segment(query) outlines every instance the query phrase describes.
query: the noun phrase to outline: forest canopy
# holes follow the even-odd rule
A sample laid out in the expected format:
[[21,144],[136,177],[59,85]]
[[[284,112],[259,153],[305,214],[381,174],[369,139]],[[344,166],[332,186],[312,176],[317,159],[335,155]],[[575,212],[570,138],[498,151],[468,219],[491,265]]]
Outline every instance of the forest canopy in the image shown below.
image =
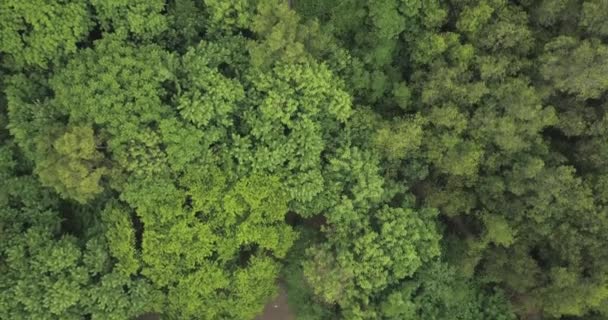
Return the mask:
[[277,292],[277,282],[286,288],[297,319],[312,320],[559,320],[608,320],[608,25],[608,0],[0,0],[0,238],[0,319],[136,319],[145,314],[167,319],[254,319]]

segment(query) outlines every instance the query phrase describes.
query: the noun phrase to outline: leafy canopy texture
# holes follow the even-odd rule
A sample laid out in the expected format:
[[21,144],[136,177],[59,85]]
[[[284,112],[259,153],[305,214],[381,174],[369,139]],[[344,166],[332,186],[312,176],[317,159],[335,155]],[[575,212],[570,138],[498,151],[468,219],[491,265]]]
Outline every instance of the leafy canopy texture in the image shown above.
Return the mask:
[[596,320],[608,318],[608,69],[608,3],[604,0],[442,0],[164,0],[1,0],[0,9],[0,225],[0,319],[136,319],[143,315],[165,319],[255,319],[276,293],[277,285],[286,288],[291,309],[300,320],[448,320]]

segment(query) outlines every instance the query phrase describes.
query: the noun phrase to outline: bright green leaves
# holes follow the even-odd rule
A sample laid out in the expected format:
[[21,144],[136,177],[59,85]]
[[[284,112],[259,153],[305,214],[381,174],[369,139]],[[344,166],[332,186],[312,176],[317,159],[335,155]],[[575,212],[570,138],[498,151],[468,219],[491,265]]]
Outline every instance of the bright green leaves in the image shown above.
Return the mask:
[[91,319],[100,320],[104,319],[119,320],[126,318],[124,317],[134,318],[149,312],[161,312],[165,301],[163,293],[157,290],[145,279],[132,279],[122,274],[116,273],[112,273],[103,276],[99,282],[89,290],[87,296],[88,300],[85,304],[87,307],[86,313],[91,315]]
[[193,166],[186,171],[187,172],[179,181],[180,186],[187,188],[186,195],[190,198],[192,202],[190,206],[194,212],[206,212],[209,214],[219,207],[219,202],[224,195],[226,185],[230,175],[224,174],[217,168],[208,168],[204,170],[200,170],[196,167]]
[[233,110],[236,103],[243,99],[244,95],[244,91],[242,87],[238,82],[227,79],[218,72],[210,70],[198,70],[205,74],[205,78],[198,77],[194,84],[202,89],[200,90],[192,90],[187,92],[179,97],[179,107],[181,116],[198,127],[205,127],[212,119],[221,123],[227,124],[227,117]]
[[96,48],[83,51],[78,59],[71,61],[66,68],[56,74],[50,82],[55,97],[50,103],[56,108],[68,113],[70,122],[85,123],[102,127],[97,134],[102,137],[107,150],[122,169],[139,174],[148,174],[161,171],[166,162],[165,155],[157,148],[161,141],[158,133],[150,129],[159,120],[159,116],[170,114],[170,108],[163,104],[162,98],[167,94],[162,84],[170,81],[172,74],[169,68],[169,56],[157,47],[137,48],[122,43],[114,38],[96,42]]
[[[100,307],[91,313],[97,316],[137,307],[129,303],[151,298],[150,311],[159,311],[172,318],[252,318],[273,291],[279,267],[277,259],[284,258],[297,235],[284,221],[289,208],[303,207],[316,215],[315,197],[321,195],[326,185],[322,172],[328,146],[336,144],[340,131],[350,116],[351,101],[340,80],[323,64],[316,61],[303,50],[297,59],[276,61],[263,68],[252,64],[249,50],[257,44],[253,40],[231,35],[221,36],[221,40],[203,41],[180,56],[169,53],[158,46],[130,43],[151,41],[157,36],[138,27],[138,18],[124,25],[123,14],[129,16],[140,4],[113,4],[96,2],[103,15],[111,13],[112,19],[101,17],[102,27],[117,33],[96,41],[93,48],[83,49],[47,80],[17,76],[11,84],[9,99],[13,132],[35,163],[41,180],[67,198],[105,208],[101,213],[103,239],[92,244],[84,262],[100,279],[94,290],[102,296],[94,300]],[[286,37],[285,47],[296,40]],[[123,287],[134,288],[127,293],[119,290]],[[35,94],[32,98],[25,95],[26,89]],[[111,200],[113,192],[119,192],[118,199]],[[139,31],[148,33],[149,37],[139,37]],[[218,2],[214,9],[223,10]],[[52,94],[52,98],[38,99]]]
[[112,37],[96,43],[95,49],[82,50],[79,56],[71,61],[66,68],[55,74],[50,83],[55,96],[53,103],[59,108],[68,112],[72,121],[84,121],[109,126],[112,134],[118,135],[117,130],[123,130],[121,135],[130,138],[136,133],[129,130],[141,123],[147,123],[157,120],[158,115],[168,114],[169,109],[162,105],[161,97],[166,93],[162,83],[171,79],[172,75],[169,65],[169,55],[156,46],[137,48]]
[[106,228],[105,235],[110,254],[117,260],[115,267],[117,272],[125,276],[136,274],[139,268],[138,254],[135,248],[135,232],[129,214],[115,205],[109,204],[102,213],[102,219]]
[[100,156],[96,149],[96,145],[94,139],[94,134],[92,129],[88,127],[76,127],[72,128],[55,141],[54,147],[58,153],[66,156],[70,156],[86,160],[94,160],[99,158]]
[[423,38],[416,42],[415,48],[413,49],[412,60],[417,63],[422,64],[428,64],[434,60],[448,49],[448,44],[446,40],[449,40],[449,35],[445,35],[433,34],[429,33],[427,37],[423,37]]
[[248,42],[240,37],[226,38],[221,42],[202,42],[183,57],[184,75],[178,94],[178,109],[182,118],[205,131],[206,143],[215,145],[224,166],[238,165],[236,169],[245,174],[250,172],[269,173],[280,176],[288,189],[291,199],[308,203],[321,191],[323,182],[319,170],[322,152],[326,146],[324,140],[329,138],[350,115],[350,98],[342,88],[342,83],[323,65],[306,58],[300,63],[276,63],[266,69],[260,69],[247,65],[246,49]]
[[235,110],[245,97],[245,90],[237,77],[242,71],[240,65],[244,52],[240,52],[245,43],[243,38],[225,38],[223,42],[202,42],[194,49],[189,50],[182,58],[182,65],[186,71],[185,76],[180,83],[180,92],[178,96],[178,108],[183,119],[189,121],[198,127],[207,127],[210,122],[214,125],[225,127],[231,126]]
[[250,260],[246,268],[243,268],[235,272],[235,276],[231,283],[232,295],[227,302],[227,308],[225,312],[228,318],[244,318],[242,319],[252,318],[257,314],[261,313],[263,308],[262,303],[268,300],[273,294],[276,289],[275,283],[279,270],[279,264],[270,258],[254,256]]
[[472,175],[477,171],[483,152],[480,146],[471,141],[464,140],[462,136],[464,131],[468,127],[467,120],[461,112],[456,108],[452,106],[448,106],[441,108],[432,108],[428,118],[429,122],[436,128],[428,133],[427,141],[424,146],[428,155],[429,160],[433,161],[441,172],[463,176]]
[[262,176],[245,177],[233,183],[217,168],[191,166],[177,188],[169,180],[159,181],[148,180],[130,184],[123,194],[125,199],[135,210],[143,225],[141,258],[143,262],[142,274],[151,280],[156,287],[168,290],[169,308],[166,313],[172,317],[192,317],[202,314],[212,319],[227,314],[232,318],[248,318],[259,312],[263,301],[271,295],[274,289],[273,283],[279,268],[273,257],[283,258],[297,235],[284,221],[289,198],[276,177]]
[[393,265],[391,269],[391,278],[396,279],[401,279],[410,276],[420,267],[425,263],[429,262],[431,258],[439,255],[438,239],[437,232],[432,221],[437,214],[436,210],[428,209],[422,209],[416,212],[412,209],[396,208],[383,207],[376,215],[380,231],[381,246],[385,252],[390,252],[392,256],[391,262]]
[[483,216],[486,232],[486,239],[491,242],[500,245],[507,247],[511,245],[514,241],[514,237],[516,236],[515,232],[510,226],[507,220],[502,216],[495,216],[488,214]]
[[[432,219],[436,211],[423,209],[420,213],[410,209],[384,207],[375,212],[355,211],[361,221],[359,225],[352,223],[349,233],[340,235],[341,230],[334,230],[332,226],[328,226],[327,233],[329,238],[326,243],[309,250],[310,260],[304,263],[304,274],[316,293],[328,303],[336,303],[342,308],[344,316],[355,319],[373,319],[377,318],[374,302],[386,289],[413,275],[416,270],[439,254],[438,238]],[[365,215],[377,216],[365,222]],[[349,242],[345,242],[340,236],[347,237]]]
[[[331,117],[341,122],[345,122],[350,114],[350,98],[347,93],[341,90],[341,84],[323,64],[309,62],[305,64],[281,65],[274,68],[272,74],[264,75],[254,80],[259,91],[266,92],[267,99],[274,95],[279,96],[279,89],[287,89],[280,91],[280,95],[287,95],[284,99],[286,110],[271,109],[279,113],[274,115],[270,113],[270,104],[273,100],[267,100],[262,103],[261,109],[265,117],[271,117],[281,121],[281,123],[289,127],[294,125],[293,120],[298,120],[288,113],[296,111],[309,113],[311,117]],[[290,84],[294,85],[290,90],[286,87]],[[302,115],[302,120],[307,119]],[[298,102],[294,107],[294,101]]]
[[413,275],[418,268],[439,254],[439,237],[435,229],[434,220],[437,211],[425,209],[418,211],[408,208],[406,203],[403,207],[393,207],[383,204],[393,193],[385,186],[385,180],[378,174],[377,159],[372,154],[353,148],[339,150],[326,169],[326,179],[330,184],[328,190],[343,196],[328,203],[329,208],[324,210],[327,223],[323,228],[327,240],[308,250],[309,261],[304,263],[304,274],[317,295],[323,298],[325,302],[338,304],[343,311],[343,316],[352,319],[374,319],[378,317],[375,302],[385,289]]
[[217,318],[223,309],[217,296],[216,290],[221,290],[228,287],[230,283],[225,272],[218,266],[212,264],[199,267],[196,271],[181,276],[177,279],[175,289],[170,291],[168,297],[169,302],[166,314],[177,315],[184,317],[199,317],[205,319]]
[[470,69],[473,63],[475,48],[469,44],[461,44],[457,35],[452,33],[448,33],[430,37],[426,37],[416,42],[412,55],[412,62],[420,66],[421,70],[431,68],[428,72],[417,71],[412,76],[413,86],[419,92],[421,104],[434,107],[445,104],[454,104],[463,108],[476,104],[489,91],[485,83],[476,79]]
[[290,227],[283,223],[287,208],[288,195],[282,189],[277,177],[252,176],[239,181],[223,198],[223,208],[224,214],[230,217],[233,222],[240,221],[233,237],[238,241],[238,245],[250,245],[257,244],[262,248],[274,252],[277,257],[283,257],[293,242],[295,236]]
[[167,29],[167,23],[166,16],[161,13],[164,10],[165,2],[161,0],[89,0],[95,9],[99,20],[103,29],[107,31],[111,31],[119,37],[124,38],[128,36],[132,36],[138,40],[151,40]]
[[246,164],[250,163],[254,171],[273,172],[286,169],[298,175],[286,174],[285,178],[291,197],[298,201],[311,201],[320,191],[321,179],[319,171],[321,153],[327,147],[324,138],[328,134],[337,132],[340,121],[344,121],[349,114],[350,106],[348,95],[340,89],[339,83],[332,82],[332,78],[327,68],[314,65],[281,65],[274,68],[272,72],[259,74],[253,80],[257,92],[250,98],[258,107],[255,113],[246,112],[245,122],[250,129],[248,137],[253,143],[254,148],[248,158],[239,160]]
[[207,20],[205,23],[209,31],[213,33],[220,31],[233,31],[239,29],[251,28],[251,22],[256,1],[238,0],[231,0],[227,1],[219,0],[203,0],[208,16]]
[[[272,252],[278,257],[284,256],[295,238],[295,234],[284,222],[289,198],[277,177],[256,175],[240,179],[231,187],[225,176],[216,167],[202,171],[193,169],[189,174],[182,179],[180,183],[187,189],[187,194],[192,200],[191,207],[194,212],[223,238],[225,243],[220,246],[227,246],[219,251],[232,254],[241,246],[247,246],[256,245]],[[228,255],[221,259],[230,259]]]
[[350,195],[350,199],[344,199],[338,206],[339,210],[334,213],[326,215],[330,222],[335,224],[337,228],[345,228],[344,231],[347,231],[351,221],[355,221],[359,219],[353,209],[366,209],[381,201],[385,195],[383,187],[384,181],[378,173],[378,158],[371,152],[354,148],[344,148],[336,150],[336,156],[331,158],[329,164],[325,170],[327,177],[327,181],[332,183],[329,190],[339,194],[346,189]]
[[18,68],[33,67],[46,69],[50,63],[57,62],[69,54],[75,53],[77,49],[77,43],[85,39],[92,24],[86,3],[82,1],[55,1],[39,0],[31,1],[7,0],[0,3],[0,32],[2,36],[0,40],[0,51],[6,54],[5,66],[11,68]]
[[[115,162],[119,163],[120,169],[139,174],[161,171],[165,158],[156,145],[161,144],[158,135],[147,127],[160,116],[171,110],[161,104],[165,89],[160,85],[172,76],[167,66],[169,58],[157,46],[142,50],[121,43],[113,37],[96,42],[96,49],[85,49],[63,69],[57,71],[48,83],[54,99],[32,101],[15,88],[9,98],[12,127],[19,143],[27,146],[27,155],[36,160],[37,170],[45,184],[54,187],[65,196],[84,202],[102,191],[99,180],[105,173],[105,161],[109,154]],[[35,88],[41,80],[16,78],[14,85],[24,82]],[[29,121],[30,132],[23,132]],[[26,133],[34,143],[25,140]],[[98,128],[93,132],[92,127]]]
[[193,125],[181,122],[174,118],[161,120],[159,127],[162,138],[162,142],[165,147],[164,153],[166,154],[168,165],[175,171],[180,171],[184,170],[187,164],[205,159],[208,160],[211,156],[212,150],[208,149],[208,144],[217,141],[219,133],[215,132],[205,132],[198,129]]
[[[168,297],[172,300],[171,307],[165,312],[174,317],[182,312],[188,316],[191,311],[185,307],[183,311],[176,310],[173,306],[183,306],[202,299],[209,300],[204,295],[213,295],[206,290],[212,290],[218,286],[216,277],[201,278],[204,273],[209,274],[217,268],[213,262],[206,260],[211,256],[215,241],[220,241],[212,232],[210,225],[197,220],[193,212],[189,212],[182,208],[186,198],[184,193],[172,185],[171,181],[165,180],[157,181],[146,180],[128,184],[123,195],[124,200],[135,209],[137,220],[141,222],[141,253],[142,269],[141,274],[150,280],[155,287],[169,290]],[[191,299],[179,303],[174,299],[178,297]],[[175,289],[183,292],[179,297]],[[227,276],[220,273],[222,278]]]

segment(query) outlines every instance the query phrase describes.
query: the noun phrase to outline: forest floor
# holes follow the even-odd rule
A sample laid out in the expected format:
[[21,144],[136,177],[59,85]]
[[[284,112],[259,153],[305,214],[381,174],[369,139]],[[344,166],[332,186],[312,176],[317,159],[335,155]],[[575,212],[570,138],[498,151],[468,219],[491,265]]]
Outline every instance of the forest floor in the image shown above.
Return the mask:
[[270,301],[265,307],[264,312],[255,319],[257,320],[296,320],[295,315],[291,312],[287,303],[287,293],[283,285],[279,284],[278,293],[275,299]]

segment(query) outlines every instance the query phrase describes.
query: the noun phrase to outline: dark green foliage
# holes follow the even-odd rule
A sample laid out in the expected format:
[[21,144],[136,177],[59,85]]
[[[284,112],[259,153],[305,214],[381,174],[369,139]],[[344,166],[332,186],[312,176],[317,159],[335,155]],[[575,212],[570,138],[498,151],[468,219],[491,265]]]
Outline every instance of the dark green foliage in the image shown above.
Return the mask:
[[330,304],[326,304],[323,300],[314,293],[314,289],[308,282],[305,277],[302,262],[306,254],[306,249],[316,242],[320,240],[320,234],[312,228],[301,227],[297,230],[300,234],[298,239],[295,243],[286,257],[286,263],[283,269],[282,276],[288,295],[288,300],[289,306],[297,315],[298,319],[309,320],[331,320],[335,315],[335,311]]
[[608,317],[608,62],[608,3],[604,0],[445,0],[288,0],[0,0],[0,231],[0,319],[132,319],[151,312],[167,319],[253,319],[280,285],[287,287],[291,307],[301,319],[449,319],[464,320],[603,319]]
[[406,282],[391,292],[382,304],[383,318],[392,319],[486,319],[507,320],[515,318],[505,301],[503,293],[490,290],[482,291],[473,283],[469,282],[455,272],[455,270],[443,264],[437,263],[431,263],[425,270],[416,275],[414,279]]
[[[605,312],[605,269],[595,265],[606,258],[592,245],[605,242],[602,237],[606,215],[602,180],[605,175],[604,159],[606,154],[605,109],[604,41],[600,17],[606,14],[590,11],[604,6],[602,1],[522,1],[521,5],[505,1],[455,1],[444,6],[411,0],[409,11],[390,2],[347,1],[327,8],[312,0],[296,3],[304,15],[316,17],[362,63],[352,63],[348,72],[336,68],[350,80],[370,79],[367,86],[361,81],[349,83],[359,102],[371,104],[377,115],[364,111],[351,118],[361,136],[355,140],[378,151],[389,187],[399,181],[418,196],[418,202],[440,209],[444,226],[445,259],[465,276],[476,280],[473,285],[483,288],[498,285],[507,290],[513,307],[522,319],[543,315],[555,318]],[[345,283],[352,275],[343,267],[343,273],[333,273],[324,280],[314,278],[314,283]],[[396,318],[407,318],[403,310],[415,310],[415,302],[394,302]],[[483,315],[451,310],[450,315],[434,315],[439,319],[449,318],[478,319]],[[422,306],[423,314],[409,317],[432,318],[438,302]],[[337,264],[329,257],[319,256],[325,268]],[[399,18],[411,12],[424,20]],[[356,237],[341,242],[356,243]],[[327,288],[341,288],[330,284]]]
[[69,209],[81,215],[87,215],[86,208],[80,208],[61,201],[49,190],[40,186],[33,176],[21,171],[16,162],[18,158],[8,146],[3,146],[0,152],[3,161],[0,173],[5,183],[0,191],[0,239],[2,243],[0,250],[0,267],[1,275],[0,288],[4,294],[0,298],[0,317],[4,319],[81,319],[87,315],[94,319],[122,319],[136,316],[148,310],[160,310],[162,295],[153,288],[146,279],[125,277],[120,271],[120,266],[114,267],[110,255],[115,253],[110,247],[115,243],[111,232],[107,235],[111,239],[108,243],[102,234],[112,227],[105,224],[85,224],[77,234],[70,232],[63,221]]

